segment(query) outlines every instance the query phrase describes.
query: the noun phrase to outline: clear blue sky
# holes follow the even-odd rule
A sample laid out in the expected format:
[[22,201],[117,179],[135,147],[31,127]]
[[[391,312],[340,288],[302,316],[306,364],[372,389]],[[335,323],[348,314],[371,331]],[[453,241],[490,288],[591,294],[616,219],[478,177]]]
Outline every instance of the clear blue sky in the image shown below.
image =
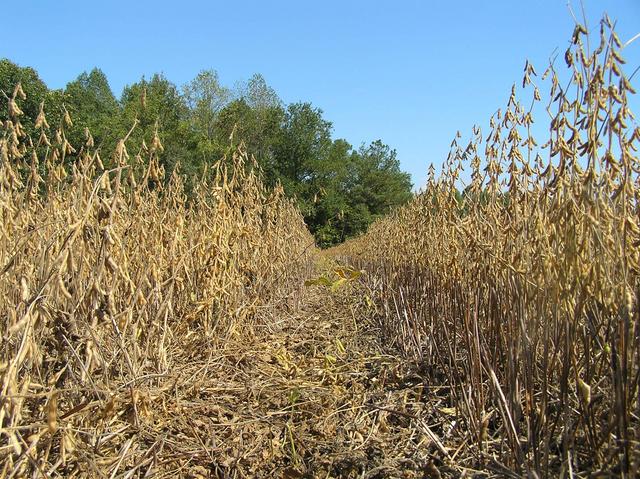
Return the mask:
[[[410,172],[417,187],[423,184],[429,163],[441,164],[457,129],[467,134],[474,123],[486,124],[489,116],[506,102],[512,83],[520,82],[525,59],[529,57],[541,74],[554,48],[566,49],[574,26],[565,0],[436,1],[244,1],[103,1],[3,1],[3,39],[0,43],[0,55],[25,66],[35,67],[50,88],[61,88],[80,73],[96,66],[105,71],[118,98],[124,85],[161,71],[178,86],[190,80],[202,69],[214,68],[228,87],[259,71],[285,102],[308,101],[321,108],[334,126],[334,136],[345,138],[356,146],[379,138],[397,150],[403,169]],[[624,42],[640,31],[640,0],[583,1],[592,27],[605,9],[618,24],[618,33]],[[625,51],[630,71],[640,64],[640,39]],[[579,13],[580,3],[572,0],[573,8]],[[639,73],[633,83],[640,86]]]

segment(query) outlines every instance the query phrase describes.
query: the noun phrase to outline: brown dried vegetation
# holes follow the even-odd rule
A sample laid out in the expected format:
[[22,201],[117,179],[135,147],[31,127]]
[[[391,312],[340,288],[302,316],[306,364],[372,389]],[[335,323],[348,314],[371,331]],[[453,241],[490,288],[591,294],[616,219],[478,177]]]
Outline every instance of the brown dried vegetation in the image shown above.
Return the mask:
[[[432,172],[425,188],[412,203],[372,226],[367,235],[339,247],[334,253],[369,271],[366,279],[379,307],[379,321],[386,338],[425,367],[427,382],[450,386],[451,417],[443,441],[461,446],[458,465],[532,477],[566,477],[586,473],[628,477],[640,475],[640,336],[639,287],[640,235],[639,222],[640,162],[637,155],[640,133],[627,102],[634,89],[624,72],[623,45],[605,16],[598,36],[587,37],[585,27],[578,25],[564,57],[568,74],[551,64],[541,77],[551,84],[545,105],[533,65],[526,64],[523,88],[531,96],[524,106],[517,98],[515,86],[505,109],[494,114],[485,141],[478,127],[466,147],[457,140],[439,178]],[[549,136],[540,147],[533,137],[533,110],[549,116]],[[467,164],[471,183],[461,195],[458,191]]]
[[157,417],[183,368],[240,336],[246,337],[256,328],[264,327],[272,308],[295,305],[297,286],[309,265],[314,242],[296,208],[279,189],[266,191],[245,152],[240,150],[205,171],[189,204],[177,173],[165,185],[157,154],[163,148],[157,135],[149,145],[129,145],[124,137],[108,160],[102,159],[88,131],[85,144],[75,148],[66,140],[65,129],[73,120],[65,113],[62,125],[51,129],[42,110],[36,122],[39,139],[25,136],[19,106],[25,96],[19,84],[8,102],[9,120],[0,127],[0,332],[2,339],[0,349],[0,477],[78,475],[115,478],[117,471],[128,468],[129,477],[158,462],[159,427],[151,445],[135,441],[133,431],[149,428],[147,417]]
[[[330,262],[319,268],[332,271],[310,280],[315,247],[298,211],[279,189],[266,191],[249,156],[241,149],[203,172],[189,201],[177,172],[166,183],[159,159],[160,139],[134,146],[125,137],[105,161],[87,131],[85,144],[70,146],[64,130],[73,121],[65,112],[61,125],[50,128],[43,111],[36,121],[37,139],[24,135],[20,107],[24,94],[19,85],[7,102],[9,120],[0,126],[0,461],[0,477],[514,477],[637,477],[640,472],[640,207],[640,163],[637,156],[640,134],[628,105],[632,76],[624,76],[623,46],[606,17],[591,52],[585,27],[578,25],[565,56],[568,75],[551,64],[541,78],[551,84],[545,105],[533,66],[527,63],[522,87],[531,93],[527,108],[518,101],[515,86],[504,111],[495,113],[486,140],[478,127],[465,148],[456,140],[440,177],[431,172],[427,187],[413,202],[373,225],[367,234],[326,253],[363,269],[364,273]],[[535,141],[533,117],[538,110],[549,116],[549,136],[543,146]],[[460,194],[465,162],[470,164],[470,183]]]

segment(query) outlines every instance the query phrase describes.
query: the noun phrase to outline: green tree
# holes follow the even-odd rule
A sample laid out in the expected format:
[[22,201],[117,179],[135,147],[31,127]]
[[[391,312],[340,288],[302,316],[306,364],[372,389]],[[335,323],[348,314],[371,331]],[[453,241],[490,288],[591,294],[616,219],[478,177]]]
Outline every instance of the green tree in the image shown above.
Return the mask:
[[[7,98],[11,97],[17,84],[20,83],[27,99],[17,101],[23,113],[22,122],[27,134],[34,136],[33,126],[40,110],[40,105],[44,102],[48,122],[53,129],[60,124],[62,116],[62,97],[57,90],[50,91],[34,69],[30,67],[22,67],[3,57],[0,61],[0,105],[7,105]],[[8,120],[8,110],[0,107],[0,120],[4,121]]]
[[374,220],[388,213],[391,209],[404,203],[412,198],[410,176],[400,170],[396,152],[380,141],[376,141],[365,147],[364,145],[357,151],[353,151],[345,140],[335,140],[330,147],[328,155],[323,160],[314,163],[314,172],[313,189],[318,192],[314,198],[311,207],[307,209],[305,218],[318,243],[322,247],[330,246],[351,237],[364,232]]
[[250,78],[246,84],[241,87],[239,96],[244,99],[251,108],[258,110],[276,107],[282,107],[282,102],[281,100],[273,88],[269,86],[264,78],[261,74],[256,73]]
[[[295,198],[308,226],[321,247],[330,246],[365,231],[371,222],[412,198],[410,176],[401,171],[395,150],[378,140],[355,151],[345,139],[332,140],[332,124],[323,117],[323,112],[309,103],[299,102],[284,107],[276,93],[258,73],[233,93],[220,83],[217,73],[212,70],[202,71],[180,90],[160,73],[125,87],[119,102],[114,97],[105,74],[98,69],[83,73],[61,90],[50,91],[33,68],[23,68],[5,59],[0,61],[0,94],[10,97],[17,83],[21,83],[28,99],[19,102],[23,111],[26,131],[34,137],[33,124],[43,101],[52,129],[61,124],[65,104],[75,124],[66,130],[67,137],[77,148],[84,139],[84,128],[89,127],[98,145],[105,145],[105,151],[112,151],[116,140],[127,134],[135,123],[128,144],[129,152],[134,155],[144,142],[150,147],[157,131],[164,147],[160,158],[168,178],[178,162],[186,179],[186,193],[190,191],[191,180],[199,176],[204,164],[220,159],[243,142],[261,166],[268,186],[281,183],[289,196]],[[7,108],[0,110],[0,119],[7,119]]]
[[332,143],[331,136],[332,124],[323,118],[321,110],[313,107],[310,103],[295,103],[288,106],[284,116],[279,138],[274,149],[274,153],[277,173],[287,193],[292,196],[297,196],[300,208],[305,216],[312,214],[313,204],[311,200],[318,192],[316,180],[320,169],[324,168],[323,163],[327,161]]
[[154,74],[151,80],[142,79],[138,82],[124,88],[121,100],[122,111],[119,123],[119,136],[124,136],[137,120],[137,125],[131,136],[131,145],[141,145],[143,140],[150,146],[157,127],[164,149],[160,159],[168,176],[179,161],[182,166],[181,171],[186,174],[196,174],[200,160],[192,154],[196,148],[194,136],[190,134],[188,123],[188,108],[184,99],[175,85],[168,80],[161,74]]
[[280,131],[284,116],[284,110],[279,106],[267,106],[260,108],[252,108],[243,97],[233,101],[220,112],[215,125],[216,137],[216,142],[220,156],[230,147],[234,147],[241,143],[245,144],[249,153],[255,157],[263,170],[267,185],[272,186],[281,178],[275,157],[275,146],[280,136]]
[[325,161],[318,162],[316,166],[317,170],[314,185],[313,209],[307,217],[307,222],[314,233],[319,246],[328,246],[343,241],[346,233],[345,226],[345,213],[349,211],[348,194],[346,189],[348,177],[348,170],[351,146],[348,142],[342,139],[336,139],[331,145]]
[[93,136],[96,145],[103,145],[106,151],[111,151],[116,141],[114,127],[116,126],[119,113],[119,105],[110,87],[106,76],[100,69],[94,68],[89,73],[85,72],[79,75],[76,80],[67,84],[64,93],[65,104],[74,122],[74,126],[70,133],[72,144],[78,145],[84,138],[84,127],[88,128]]
[[351,206],[356,215],[365,217],[363,222],[354,217],[354,226],[359,225],[349,234],[356,234],[363,231],[362,226],[388,213],[391,209],[408,201],[413,197],[410,175],[400,170],[400,164],[395,150],[378,140],[373,142],[368,146],[363,146],[351,155],[350,170],[350,176],[348,188]]
[[195,137],[199,156],[208,158],[220,151],[217,143],[216,124],[219,114],[228,104],[231,98],[230,90],[220,84],[218,75],[215,70],[203,70],[190,82],[183,87],[183,97],[188,108],[189,123]]

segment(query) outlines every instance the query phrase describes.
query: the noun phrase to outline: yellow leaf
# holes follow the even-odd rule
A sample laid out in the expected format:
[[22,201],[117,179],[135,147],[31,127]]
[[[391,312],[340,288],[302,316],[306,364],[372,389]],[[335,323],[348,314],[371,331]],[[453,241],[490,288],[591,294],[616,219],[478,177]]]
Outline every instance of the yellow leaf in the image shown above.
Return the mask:
[[457,409],[453,407],[443,407],[439,408],[440,411],[450,416],[453,416],[457,415]]

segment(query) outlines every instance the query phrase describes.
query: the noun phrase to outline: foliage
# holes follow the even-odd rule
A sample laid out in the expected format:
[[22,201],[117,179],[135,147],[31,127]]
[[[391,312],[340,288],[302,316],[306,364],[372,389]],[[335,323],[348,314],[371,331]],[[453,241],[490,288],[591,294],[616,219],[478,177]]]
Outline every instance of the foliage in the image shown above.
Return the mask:
[[359,279],[362,275],[362,271],[356,270],[348,266],[338,265],[333,268],[328,272],[316,278],[309,279],[304,282],[305,286],[322,286],[329,287],[331,291],[335,291]]
[[[75,121],[64,130],[70,144],[79,145],[88,140],[87,131],[92,133],[91,142],[106,151],[113,151],[119,138],[124,138],[135,123],[129,139],[135,144],[141,145],[141,158],[153,142],[161,141],[164,148],[158,155],[163,174],[159,181],[168,182],[175,169],[184,177],[185,193],[191,199],[198,178],[210,164],[224,157],[230,158],[241,145],[253,156],[263,173],[264,183],[272,189],[281,184],[288,196],[294,198],[318,244],[324,248],[364,232],[372,221],[412,198],[409,175],[400,171],[395,152],[378,140],[355,151],[346,140],[332,138],[332,124],[323,117],[323,112],[309,103],[301,102],[285,105],[261,75],[256,74],[232,90],[222,85],[216,70],[203,70],[191,81],[179,88],[160,73],[148,80],[144,78],[126,87],[118,101],[112,93],[106,75],[97,68],[81,74],[63,90],[49,91],[33,69],[20,67],[7,60],[0,60],[0,89],[9,97],[19,81],[27,95],[23,105],[26,129],[35,121],[43,101],[55,126],[59,125],[66,110]],[[70,160],[75,153],[70,151],[68,156]]]
[[[40,110],[41,105],[45,105],[49,113],[49,122],[53,125],[58,125],[62,118],[62,101],[58,91],[50,91],[34,69],[29,67],[21,67],[7,59],[0,59],[0,101],[6,102],[13,94],[16,87],[20,85],[25,96],[20,108],[28,122],[25,122],[26,134],[34,134],[33,126]],[[0,109],[0,122],[10,120],[7,109]]]
[[165,180],[168,180],[175,167],[179,163],[184,167],[188,168],[193,166],[197,159],[192,156],[189,142],[188,128],[185,122],[188,111],[187,103],[176,86],[160,74],[155,74],[150,80],[142,79],[138,82],[124,88],[120,102],[122,109],[122,113],[119,123],[119,136],[124,137],[133,124],[137,124],[130,138],[134,143],[150,145],[156,135],[160,137],[164,146],[164,151],[160,153],[159,159],[167,174]]
[[85,72],[79,75],[77,79],[72,82],[68,83],[64,91],[64,102],[74,121],[74,125],[68,135],[73,144],[80,144],[85,136],[85,128],[89,129],[97,145],[103,145],[107,151],[114,149],[117,133],[117,123],[120,112],[120,106],[110,87],[106,75],[100,70],[95,68],[88,73]]
[[185,102],[188,109],[187,115],[193,135],[196,139],[196,153],[198,157],[208,158],[219,153],[219,148],[215,141],[216,137],[216,122],[221,111],[226,107],[230,100],[230,91],[220,84],[217,72],[213,70],[206,70],[201,72],[190,82],[185,85],[182,90]]
[[270,106],[258,109],[251,107],[243,97],[233,101],[222,110],[216,121],[216,138],[217,154],[222,155],[229,146],[234,147],[240,144],[244,144],[261,166],[265,173],[265,180],[267,184],[274,187],[278,179],[276,160],[274,156],[274,147],[278,138],[278,134],[284,115],[282,108],[278,106]]

